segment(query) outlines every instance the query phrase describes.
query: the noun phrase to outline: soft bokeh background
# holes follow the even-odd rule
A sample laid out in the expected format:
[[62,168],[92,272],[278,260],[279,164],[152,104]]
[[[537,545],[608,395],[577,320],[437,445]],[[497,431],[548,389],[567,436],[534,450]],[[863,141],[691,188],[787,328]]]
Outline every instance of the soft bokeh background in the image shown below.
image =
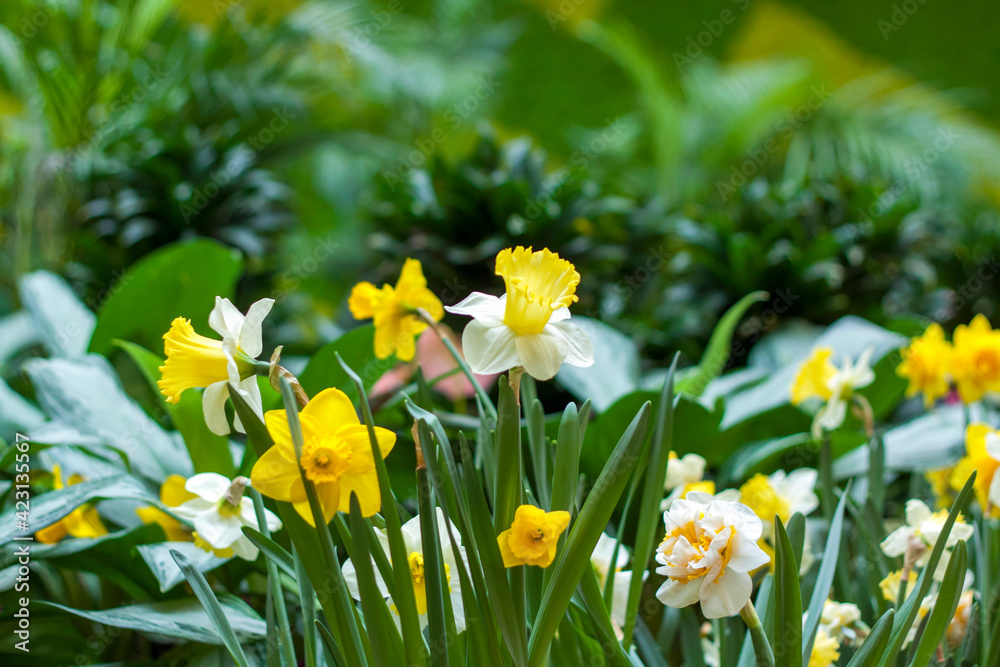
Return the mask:
[[17,309],[16,276],[41,267],[61,272],[96,311],[135,262],[174,241],[209,236],[244,253],[249,270],[237,288],[241,305],[265,295],[279,296],[270,334],[292,353],[312,351],[352,324],[345,296],[358,279],[392,280],[405,256],[418,257],[446,304],[475,288],[498,291],[488,266],[497,249],[512,244],[549,245],[575,262],[583,275],[579,310],[631,335],[651,367],[664,366],[675,349],[696,361],[719,315],[746,293],[762,288],[787,304],[781,315],[737,333],[748,343],[794,317],[825,325],[850,312],[891,327],[902,318],[967,321],[972,311],[996,315],[990,289],[965,289],[971,276],[997,273],[1000,90],[995,76],[1000,50],[995,34],[1000,6],[981,0],[960,5],[915,0],[900,3],[715,0],[703,3],[565,0],[502,3],[473,0],[361,2],[277,0],[5,0],[0,7],[0,312]]

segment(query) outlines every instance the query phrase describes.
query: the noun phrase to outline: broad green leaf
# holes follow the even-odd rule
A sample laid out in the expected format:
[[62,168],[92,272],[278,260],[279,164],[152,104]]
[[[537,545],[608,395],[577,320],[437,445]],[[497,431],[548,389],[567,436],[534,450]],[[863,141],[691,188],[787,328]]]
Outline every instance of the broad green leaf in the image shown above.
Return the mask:
[[160,592],[165,593],[171,590],[185,579],[183,573],[171,555],[171,551],[176,551],[184,555],[197,570],[203,573],[208,572],[231,560],[231,558],[219,558],[212,553],[195,546],[193,542],[160,542],[137,546],[138,553],[159,583]]
[[704,354],[695,371],[686,373],[684,377],[676,382],[676,391],[694,396],[700,396],[710,382],[720,375],[729,361],[732,348],[732,341],[737,325],[747,311],[753,304],[767,300],[770,295],[764,291],[757,291],[746,295],[730,308],[720,319],[712,333]]
[[640,385],[640,361],[635,342],[629,337],[601,321],[585,317],[574,317],[573,322],[587,334],[594,348],[594,364],[586,368],[581,368],[564,364],[556,375],[556,380],[580,400],[591,400],[596,411],[603,412],[623,396],[635,391]]
[[[109,295],[101,307],[89,348],[91,352],[109,354],[114,339],[130,340],[149,350],[162,349],[162,336],[169,330],[172,320],[178,316],[190,319],[196,331],[208,336],[208,315],[214,307],[216,296],[233,297],[236,282],[243,270],[243,262],[238,252],[215,241],[201,239],[169,245],[148,255],[131,267],[109,291]],[[235,304],[244,312],[249,304]]]
[[584,571],[591,566],[590,557],[616,506],[639,456],[646,433],[651,404],[647,403],[642,406],[629,427],[624,433],[572,526],[564,549],[556,558],[553,574],[546,587],[529,643],[529,665],[534,667],[543,663],[553,636]]
[[99,500],[135,500],[147,504],[159,506],[159,500],[136,478],[124,475],[86,481],[34,496],[31,501],[27,527],[20,528],[16,516],[16,507],[12,506],[0,515],[0,544],[6,544],[16,536],[27,536],[60,520],[82,504]]
[[[212,628],[211,621],[202,604],[194,597],[178,600],[138,604],[104,610],[80,610],[52,602],[37,600],[37,604],[47,605],[86,619],[109,626],[136,630],[153,637],[168,637],[188,641],[221,645],[223,640]],[[245,603],[232,595],[222,595],[218,602],[226,617],[236,637],[242,642],[263,639],[266,635],[266,623]]]
[[23,275],[19,281],[19,289],[22,302],[34,321],[35,327],[50,355],[64,357],[77,357],[85,354],[96,323],[95,316],[77,297],[63,278],[47,271],[38,271]]
[[241,667],[249,667],[249,662],[242,648],[240,641],[228,619],[226,614],[206,580],[203,574],[195,568],[185,556],[175,550],[172,555],[208,615],[210,622],[235,661]]

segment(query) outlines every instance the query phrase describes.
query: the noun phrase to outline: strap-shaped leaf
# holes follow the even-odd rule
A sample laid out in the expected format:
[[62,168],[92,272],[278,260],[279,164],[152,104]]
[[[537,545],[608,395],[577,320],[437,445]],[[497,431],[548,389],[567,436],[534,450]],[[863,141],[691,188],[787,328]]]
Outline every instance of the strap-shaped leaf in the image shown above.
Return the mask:
[[776,543],[775,570],[775,622],[771,642],[776,663],[785,667],[801,667],[803,662],[802,653],[802,609],[798,562],[793,551],[793,547],[784,526],[778,517],[774,519]]
[[880,661],[891,634],[895,616],[895,610],[889,609],[878,621],[864,641],[861,647],[849,663],[847,667],[875,667]]
[[809,603],[803,636],[803,661],[808,663],[822,615],[823,608],[833,582],[839,557],[846,500],[850,490],[850,482],[838,504],[829,531],[819,570]]
[[936,601],[927,621],[909,667],[921,667],[930,664],[931,658],[944,636],[953,618],[963,592],[963,586],[968,563],[968,556],[966,543],[960,540],[955,546],[946,569],[945,577],[941,584]]

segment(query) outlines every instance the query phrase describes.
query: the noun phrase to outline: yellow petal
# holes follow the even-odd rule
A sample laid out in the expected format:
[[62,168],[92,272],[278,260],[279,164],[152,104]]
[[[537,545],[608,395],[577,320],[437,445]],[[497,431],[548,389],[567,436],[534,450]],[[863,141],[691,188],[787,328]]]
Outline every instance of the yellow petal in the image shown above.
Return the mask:
[[67,534],[67,529],[63,521],[59,521],[51,525],[36,532],[35,537],[38,541],[44,544],[53,544],[62,540]]
[[294,460],[290,460],[277,444],[266,451],[255,464],[251,472],[251,484],[261,493],[273,499],[285,502],[293,502],[292,490],[293,484],[297,481],[301,484],[301,479],[298,465]]
[[176,474],[172,474],[162,483],[160,491],[160,499],[163,504],[170,507],[176,507],[196,497],[196,495],[186,490],[185,485],[186,481],[184,477]]
[[361,282],[354,286],[348,301],[349,308],[353,316],[357,319],[367,319],[373,317],[375,306],[381,297],[381,291],[369,282]]
[[106,535],[108,531],[101,521],[97,510],[91,506],[85,505],[75,510],[69,515],[64,520],[67,530],[73,537],[80,538],[92,538]]
[[[367,426],[359,425],[343,427],[337,433],[337,438],[343,440],[350,446],[351,452],[350,466],[346,472],[351,475],[358,475],[373,469],[374,463]],[[376,438],[383,459],[391,452],[396,441],[396,433],[381,427],[374,427]]]
[[508,539],[511,533],[511,528],[500,533],[497,539],[503,561],[504,567],[507,568],[525,564],[525,561],[514,554],[510,548],[508,543]]
[[303,409],[301,414],[315,421],[318,427],[324,431],[335,431],[343,425],[356,425],[360,423],[355,409],[351,401],[345,393],[335,388],[328,388],[316,395]]
[[366,474],[356,476],[344,475],[340,481],[340,496],[339,507],[340,511],[350,512],[350,497],[352,492],[357,495],[360,508],[363,517],[368,517],[377,513],[381,507],[381,493],[376,472],[373,468]]
[[[325,521],[328,523],[337,512],[340,501],[340,485],[336,482],[328,482],[321,484],[316,484],[316,490],[318,499],[323,512]],[[315,527],[312,512],[308,500],[300,502],[295,502],[293,506],[303,519],[310,525]]]

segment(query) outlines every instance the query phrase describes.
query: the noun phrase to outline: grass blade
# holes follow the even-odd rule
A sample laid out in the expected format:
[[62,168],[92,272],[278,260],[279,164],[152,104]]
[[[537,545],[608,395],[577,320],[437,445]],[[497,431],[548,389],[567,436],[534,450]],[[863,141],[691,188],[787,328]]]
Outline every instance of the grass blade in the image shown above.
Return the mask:
[[802,607],[798,565],[789,536],[779,518],[775,517],[776,557],[775,564],[775,624],[772,636],[772,645],[776,663],[784,667],[802,667]]

